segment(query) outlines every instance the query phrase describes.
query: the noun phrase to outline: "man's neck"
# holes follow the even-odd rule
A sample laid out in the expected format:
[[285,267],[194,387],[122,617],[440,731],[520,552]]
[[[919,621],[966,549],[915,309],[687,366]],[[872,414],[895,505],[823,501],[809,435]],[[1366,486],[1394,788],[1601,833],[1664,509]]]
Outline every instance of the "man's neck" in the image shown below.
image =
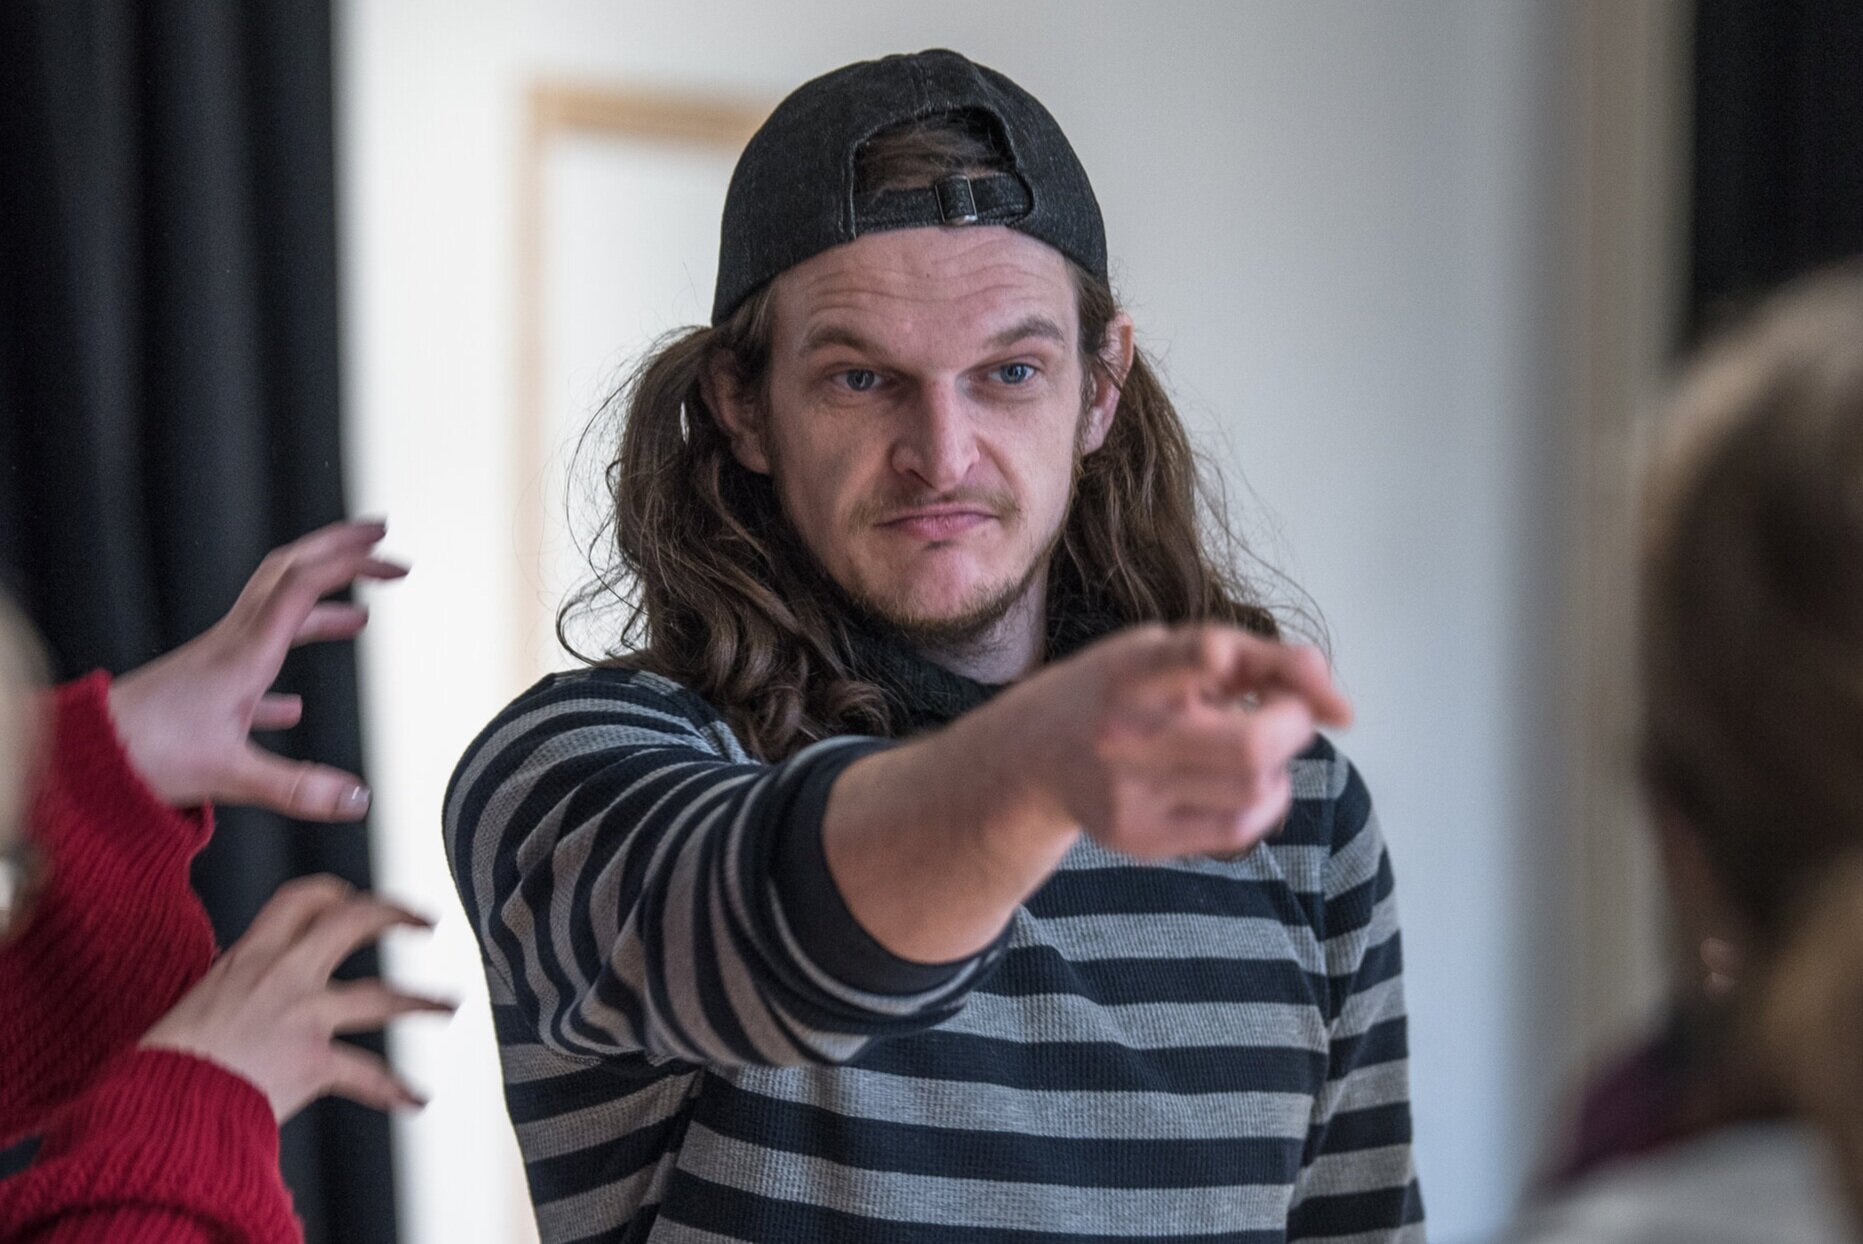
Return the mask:
[[956,644],[923,646],[917,650],[925,659],[945,669],[986,685],[1002,685],[1023,677],[1041,663],[1045,655],[1046,610],[1045,575],[1037,575],[1026,594],[1003,617],[976,637]]

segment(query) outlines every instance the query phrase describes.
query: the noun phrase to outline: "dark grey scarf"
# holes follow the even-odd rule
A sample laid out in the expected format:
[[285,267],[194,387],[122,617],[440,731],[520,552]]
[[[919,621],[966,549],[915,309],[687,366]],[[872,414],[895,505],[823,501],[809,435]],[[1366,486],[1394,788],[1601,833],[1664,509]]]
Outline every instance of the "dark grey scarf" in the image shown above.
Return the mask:
[[[894,735],[901,737],[938,727],[977,707],[1003,689],[1003,684],[984,684],[933,663],[896,638],[871,625],[850,627],[849,639],[855,672],[881,689],[887,700]],[[1109,610],[1077,593],[1051,594],[1046,641],[1046,660],[1058,660],[1120,627],[1119,619]]]

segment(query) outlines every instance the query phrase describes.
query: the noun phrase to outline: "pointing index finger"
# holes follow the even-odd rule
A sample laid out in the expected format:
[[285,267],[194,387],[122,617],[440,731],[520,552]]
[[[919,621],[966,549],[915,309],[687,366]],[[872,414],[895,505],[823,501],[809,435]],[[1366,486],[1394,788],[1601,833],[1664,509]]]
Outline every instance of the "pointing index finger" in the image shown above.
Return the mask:
[[1353,713],[1352,705],[1333,683],[1327,662],[1319,650],[1311,646],[1274,644],[1266,667],[1257,671],[1241,690],[1280,693],[1298,697],[1308,705],[1317,724],[1344,728],[1352,723]]
[[1216,691],[1219,696],[1239,697],[1253,693],[1287,693],[1307,702],[1317,724],[1343,727],[1353,719],[1351,705],[1333,684],[1324,656],[1311,646],[1291,645],[1229,626],[1201,625],[1178,629],[1154,652],[1145,680],[1152,685],[1182,691]]

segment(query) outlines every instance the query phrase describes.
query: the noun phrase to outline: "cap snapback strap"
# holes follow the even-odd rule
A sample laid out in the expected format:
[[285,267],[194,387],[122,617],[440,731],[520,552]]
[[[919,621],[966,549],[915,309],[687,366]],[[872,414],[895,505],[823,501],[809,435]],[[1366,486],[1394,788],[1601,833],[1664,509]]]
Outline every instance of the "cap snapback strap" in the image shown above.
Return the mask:
[[974,178],[954,173],[927,187],[885,191],[860,197],[855,203],[855,231],[857,235],[893,229],[938,225],[1000,224],[1013,222],[1027,215],[1033,206],[1032,196],[1020,178],[1012,174],[996,174]]

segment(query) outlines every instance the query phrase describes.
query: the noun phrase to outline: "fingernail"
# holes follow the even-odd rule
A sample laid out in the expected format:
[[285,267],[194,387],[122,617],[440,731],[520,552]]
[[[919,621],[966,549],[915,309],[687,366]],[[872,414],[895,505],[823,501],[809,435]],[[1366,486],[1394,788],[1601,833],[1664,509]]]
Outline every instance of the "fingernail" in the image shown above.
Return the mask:
[[339,798],[338,811],[345,814],[360,815],[369,809],[371,802],[371,792],[366,786],[356,785],[351,787]]

